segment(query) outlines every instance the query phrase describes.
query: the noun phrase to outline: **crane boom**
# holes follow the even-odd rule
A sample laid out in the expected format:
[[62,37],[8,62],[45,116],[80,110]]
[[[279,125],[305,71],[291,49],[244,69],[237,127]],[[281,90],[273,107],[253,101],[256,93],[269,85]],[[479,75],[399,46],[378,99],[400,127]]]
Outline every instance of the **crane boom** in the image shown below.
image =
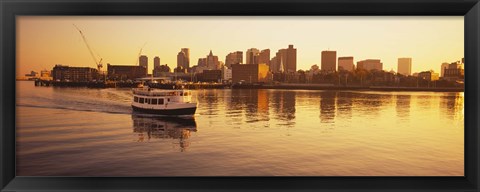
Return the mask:
[[136,62],[136,66],[137,64],[138,66],[139,58],[141,55],[143,49],[147,43],[146,41],[141,48],[137,56]]
[[100,72],[100,69],[104,66],[101,63],[102,58],[98,63],[97,59],[94,54],[85,36],[81,30],[74,24],[73,24],[76,29],[78,30],[81,35],[83,40],[89,51],[92,57],[92,58],[97,66],[98,71]]

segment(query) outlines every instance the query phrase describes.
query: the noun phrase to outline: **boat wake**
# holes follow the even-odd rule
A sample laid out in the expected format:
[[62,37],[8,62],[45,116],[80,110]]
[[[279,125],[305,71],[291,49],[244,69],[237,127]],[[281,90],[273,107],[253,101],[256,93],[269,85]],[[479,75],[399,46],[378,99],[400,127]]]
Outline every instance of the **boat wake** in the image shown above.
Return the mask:
[[92,112],[96,112],[112,114],[131,114],[132,112],[131,108],[129,107],[125,108],[121,107],[113,108],[114,107],[104,108],[80,108],[76,107],[56,106],[45,106],[41,105],[25,104],[18,104],[15,106],[20,107],[40,108],[45,109],[53,109],[68,110],[75,111]]

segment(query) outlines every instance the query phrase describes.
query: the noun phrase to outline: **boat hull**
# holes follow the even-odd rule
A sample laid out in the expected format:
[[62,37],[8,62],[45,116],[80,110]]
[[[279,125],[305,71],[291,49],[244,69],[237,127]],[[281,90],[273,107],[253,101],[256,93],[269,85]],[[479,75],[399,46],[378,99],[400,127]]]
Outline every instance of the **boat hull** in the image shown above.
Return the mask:
[[137,107],[132,105],[133,110],[137,112],[152,114],[160,115],[173,116],[179,116],[190,115],[194,115],[197,107],[186,108],[172,109],[148,109]]

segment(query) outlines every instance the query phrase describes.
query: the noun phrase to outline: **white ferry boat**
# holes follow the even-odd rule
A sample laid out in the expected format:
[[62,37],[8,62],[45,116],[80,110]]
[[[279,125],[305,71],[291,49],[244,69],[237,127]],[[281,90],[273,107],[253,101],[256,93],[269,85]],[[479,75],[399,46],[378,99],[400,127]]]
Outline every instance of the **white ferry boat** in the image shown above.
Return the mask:
[[147,87],[137,88],[132,89],[133,93],[133,97],[132,106],[133,110],[138,112],[154,114],[172,116],[187,116],[194,115],[197,107],[197,103],[191,101],[191,95],[190,91],[185,90],[181,89],[177,90],[166,90],[154,89]]

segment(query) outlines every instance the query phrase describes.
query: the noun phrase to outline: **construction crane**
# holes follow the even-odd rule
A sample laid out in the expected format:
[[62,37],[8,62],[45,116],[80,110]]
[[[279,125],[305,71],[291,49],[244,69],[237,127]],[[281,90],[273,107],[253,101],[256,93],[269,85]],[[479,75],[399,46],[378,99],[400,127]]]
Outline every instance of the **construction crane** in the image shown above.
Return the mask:
[[147,43],[146,41],[140,49],[136,59],[136,64],[134,65],[138,65],[139,59],[141,55],[143,49]]
[[101,63],[102,61],[102,57],[97,63],[97,59],[94,54],[85,36],[81,30],[74,24],[73,24],[76,29],[78,30],[81,35],[83,40],[87,47],[96,65],[98,70],[98,72],[100,72],[102,67],[103,67],[103,64]]

